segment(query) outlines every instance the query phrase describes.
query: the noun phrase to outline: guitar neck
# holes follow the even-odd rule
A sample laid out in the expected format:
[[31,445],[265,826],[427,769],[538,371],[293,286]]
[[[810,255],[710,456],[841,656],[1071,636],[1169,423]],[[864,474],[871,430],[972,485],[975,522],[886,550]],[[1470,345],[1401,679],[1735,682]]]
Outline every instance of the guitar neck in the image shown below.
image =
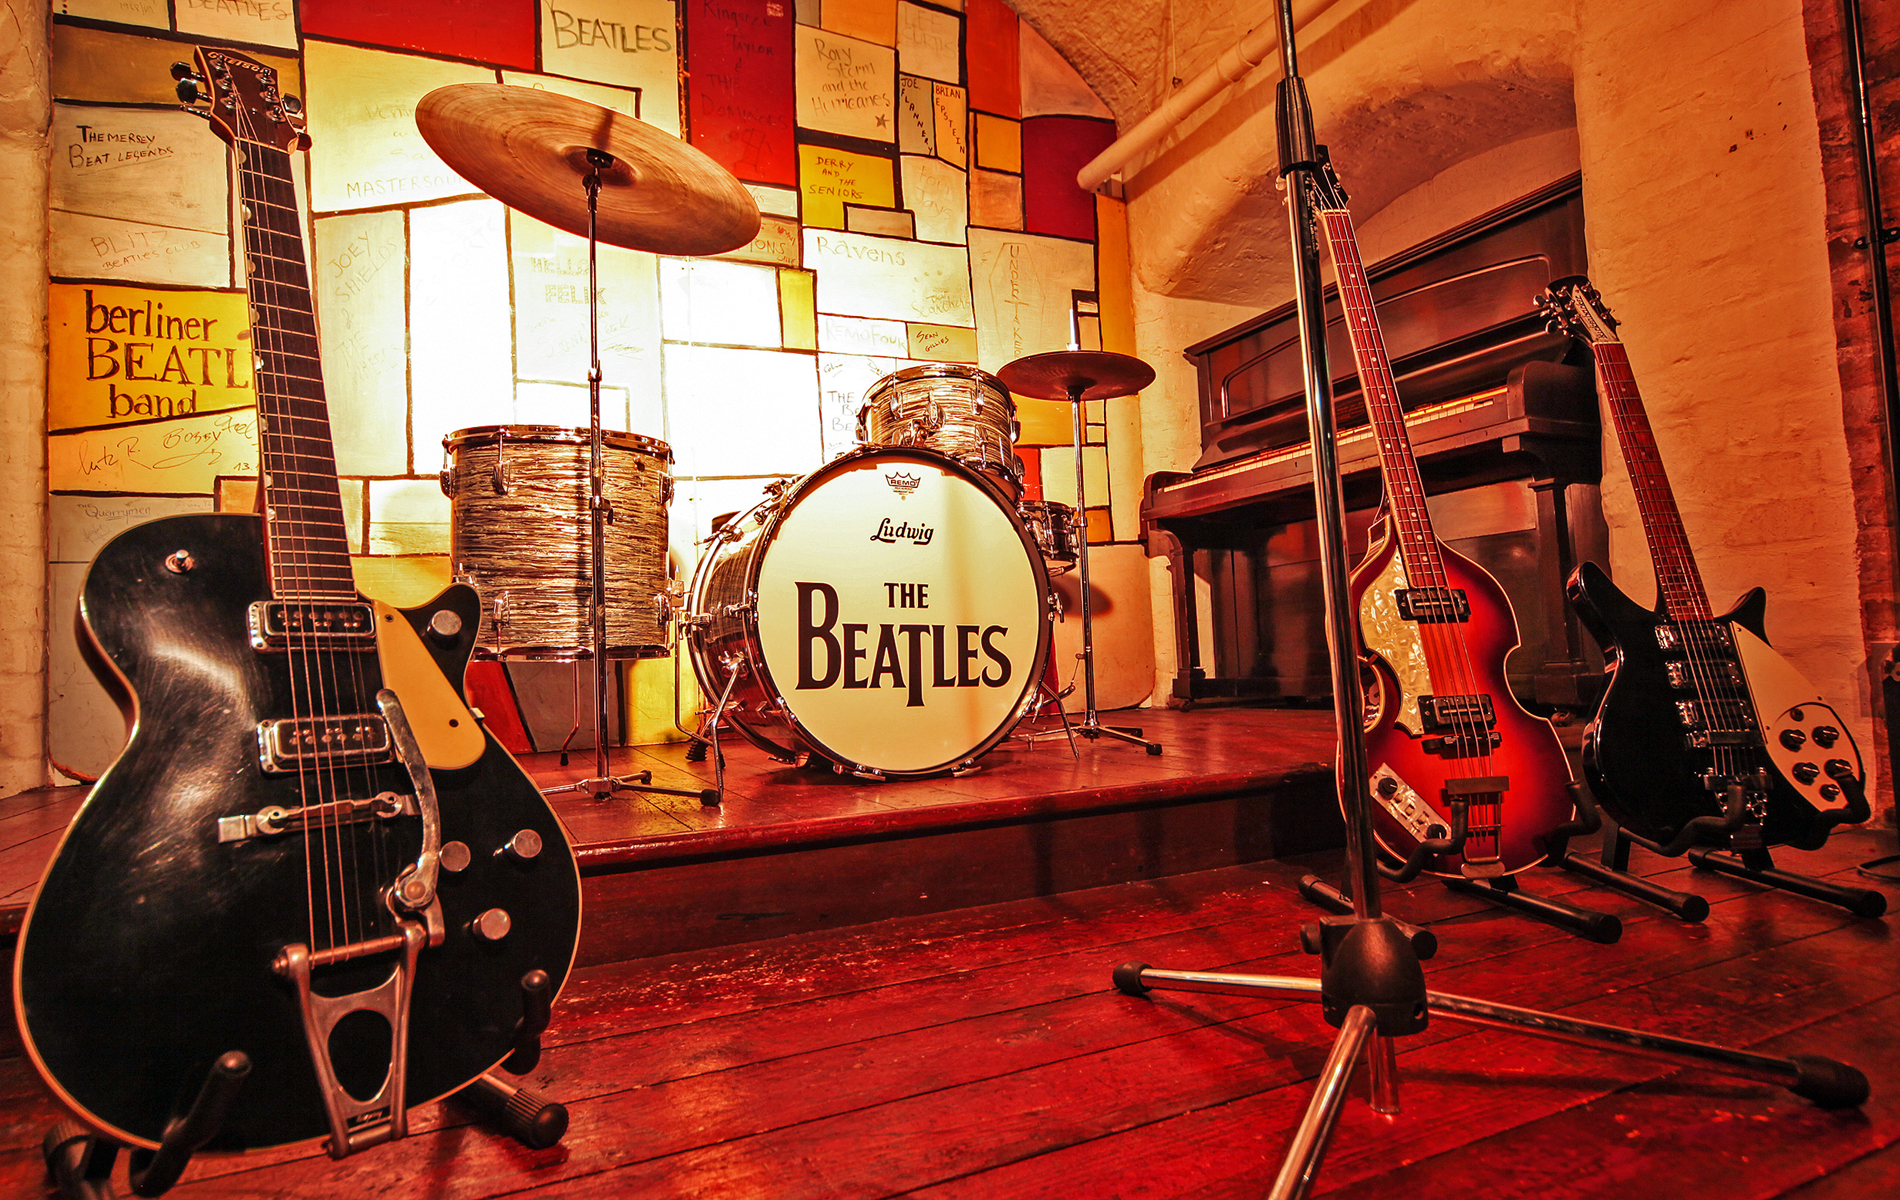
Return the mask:
[[1377,319],[1368,279],[1360,256],[1349,211],[1340,207],[1321,207],[1316,210],[1327,233],[1349,337],[1370,420],[1378,445],[1386,504],[1409,580],[1416,586],[1444,586],[1444,572],[1432,527],[1424,488],[1406,428],[1403,411]]
[[1683,526],[1624,347],[1619,341],[1592,341],[1601,392],[1610,411],[1652,557],[1661,600],[1667,613],[1675,620],[1707,620],[1712,618],[1706,592]]
[[303,600],[356,598],[319,359],[315,320],[289,152],[267,144],[241,139],[236,145],[254,354],[264,512],[272,592],[277,598]]

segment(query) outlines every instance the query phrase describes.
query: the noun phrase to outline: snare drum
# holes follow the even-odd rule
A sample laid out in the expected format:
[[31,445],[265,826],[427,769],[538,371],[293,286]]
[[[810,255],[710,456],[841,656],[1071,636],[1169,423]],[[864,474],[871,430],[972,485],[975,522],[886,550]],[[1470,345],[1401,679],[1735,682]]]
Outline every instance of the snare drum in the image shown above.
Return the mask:
[[922,447],[938,451],[1000,479],[1013,495],[1021,491],[1022,468],[1013,451],[1020,430],[1012,397],[1001,380],[973,366],[954,364],[927,364],[890,373],[871,387],[858,415],[857,437],[868,446]]
[[[592,592],[588,467],[590,458],[589,429],[509,424],[457,430],[442,441],[449,464],[441,474],[441,487],[451,502],[451,561],[453,578],[476,587],[484,604],[475,653],[484,658],[572,660],[592,656],[592,638],[588,616]],[[662,442],[626,432],[602,432],[603,493],[612,518],[605,526],[606,655],[623,659],[667,655],[666,621],[668,505],[673,494],[670,448]]]
[[1049,650],[1050,587],[1041,557],[1006,499],[972,467],[928,449],[866,448],[841,456],[716,532],[694,575],[687,621],[692,662],[703,694],[716,698],[732,686],[725,716],[749,740],[780,761],[816,754],[859,776],[918,776],[951,770],[971,761],[1001,740],[1029,708]]
[[1019,517],[1040,549],[1050,574],[1059,575],[1074,568],[1077,557],[1077,547],[1081,533],[1076,511],[1073,507],[1058,502],[1023,500],[1017,506]]

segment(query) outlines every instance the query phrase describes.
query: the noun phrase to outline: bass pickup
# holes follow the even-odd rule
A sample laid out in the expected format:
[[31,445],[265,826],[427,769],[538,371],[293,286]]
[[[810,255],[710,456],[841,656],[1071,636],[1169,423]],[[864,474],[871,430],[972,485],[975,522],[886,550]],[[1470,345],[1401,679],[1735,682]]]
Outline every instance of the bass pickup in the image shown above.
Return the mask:
[[283,651],[293,649],[338,649],[367,650],[375,647],[375,623],[373,605],[359,601],[271,601],[255,601],[249,608],[250,639],[254,648],[261,651]]
[[354,714],[335,717],[276,719],[260,722],[257,728],[260,764],[266,774],[276,775],[293,774],[305,769],[380,764],[394,760],[389,730],[383,716],[372,714]]
[[1460,588],[1419,587],[1395,589],[1394,594],[1396,606],[1402,619],[1419,623],[1464,623],[1469,621],[1470,609],[1466,591]]

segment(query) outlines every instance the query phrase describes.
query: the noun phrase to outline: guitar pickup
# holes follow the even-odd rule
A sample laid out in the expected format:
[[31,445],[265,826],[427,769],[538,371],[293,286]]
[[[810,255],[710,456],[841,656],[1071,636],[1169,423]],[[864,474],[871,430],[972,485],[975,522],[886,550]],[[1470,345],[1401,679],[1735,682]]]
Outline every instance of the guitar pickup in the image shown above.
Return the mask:
[[1734,647],[1732,635],[1726,624],[1712,621],[1693,621],[1674,624],[1660,624],[1654,627],[1655,638],[1659,649],[1666,651],[1681,650],[1687,642],[1703,653],[1712,649],[1732,654]]
[[1479,756],[1498,749],[1501,745],[1501,734],[1494,730],[1486,732],[1445,736],[1424,737],[1421,741],[1421,749],[1426,753],[1447,758],[1462,758]]
[[1675,705],[1687,747],[1700,750],[1723,746],[1756,747],[1761,745],[1759,728],[1747,703],[1739,700],[1704,701],[1676,700]]
[[1466,592],[1462,589],[1426,587],[1418,588],[1396,589],[1394,595],[1397,608],[1402,619],[1422,623],[1456,623],[1469,621],[1469,606]]
[[[1693,688],[1702,683],[1711,682],[1737,688],[1745,686],[1739,668],[1734,662],[1704,663],[1698,673],[1689,663],[1681,661],[1671,661],[1664,664],[1670,686],[1678,690]],[[1703,678],[1697,679],[1699,673]]]
[[1487,694],[1470,695],[1419,696],[1419,705],[1424,729],[1430,731],[1467,728],[1478,724],[1488,728],[1495,725],[1495,716],[1491,697]]
[[257,725],[260,765],[267,775],[291,774],[307,768],[386,763],[393,759],[388,727],[380,715],[357,714],[337,717],[265,720]]
[[276,651],[296,648],[323,649],[373,649],[375,645],[375,626],[373,606],[366,602],[328,601],[257,601],[249,607],[250,638],[254,649]]
[[414,796],[385,792],[367,799],[335,801],[317,805],[293,807],[269,806],[255,813],[218,818],[218,842],[227,843],[275,836],[317,828],[333,828],[376,820],[419,815]]

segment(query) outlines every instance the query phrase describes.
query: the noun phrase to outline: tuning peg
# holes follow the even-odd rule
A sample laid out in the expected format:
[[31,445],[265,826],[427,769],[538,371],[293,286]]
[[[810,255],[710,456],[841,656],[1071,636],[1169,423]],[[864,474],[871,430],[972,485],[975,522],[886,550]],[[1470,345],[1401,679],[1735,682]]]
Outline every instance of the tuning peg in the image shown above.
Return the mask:
[[177,61],[170,65],[171,76],[176,80],[182,80],[195,77],[195,73],[191,64],[183,61]]
[[200,80],[184,78],[177,83],[175,91],[180,101],[187,105],[193,105],[205,98],[199,87]]

